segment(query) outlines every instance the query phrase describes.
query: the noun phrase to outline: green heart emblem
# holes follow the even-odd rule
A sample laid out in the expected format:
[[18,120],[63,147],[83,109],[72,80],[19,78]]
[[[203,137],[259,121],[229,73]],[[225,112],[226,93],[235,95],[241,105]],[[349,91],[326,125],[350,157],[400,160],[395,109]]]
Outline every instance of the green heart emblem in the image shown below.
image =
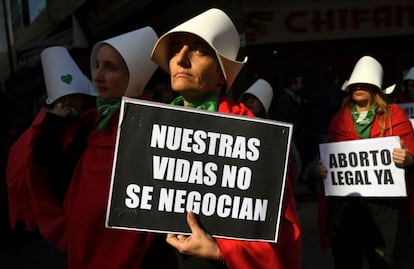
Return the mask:
[[67,84],[71,84],[72,80],[72,75],[70,74],[66,74],[68,75],[62,75],[61,78],[62,81]]

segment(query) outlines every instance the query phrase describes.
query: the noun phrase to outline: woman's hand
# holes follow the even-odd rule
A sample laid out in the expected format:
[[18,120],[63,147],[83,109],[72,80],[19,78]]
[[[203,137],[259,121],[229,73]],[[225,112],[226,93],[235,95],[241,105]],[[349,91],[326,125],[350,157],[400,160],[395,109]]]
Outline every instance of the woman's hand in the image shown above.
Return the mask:
[[324,178],[322,179],[326,178],[327,174],[327,170],[325,166],[323,164],[321,160],[319,160],[315,167],[315,174],[320,178]]
[[70,112],[70,106],[66,103],[60,103],[60,102],[56,104],[50,112],[54,114],[59,116],[64,117],[68,116]]
[[167,243],[177,249],[180,253],[188,255],[195,256],[206,259],[219,260],[220,256],[220,251],[214,239],[207,233],[203,229],[198,223],[195,216],[194,212],[187,212],[187,222],[191,230],[191,235],[187,236],[178,234],[168,234],[166,239]]
[[396,166],[400,168],[404,168],[405,167],[410,166],[414,163],[414,159],[410,152],[409,152],[407,147],[406,147],[404,142],[401,139],[401,148],[394,148],[392,154],[393,160]]

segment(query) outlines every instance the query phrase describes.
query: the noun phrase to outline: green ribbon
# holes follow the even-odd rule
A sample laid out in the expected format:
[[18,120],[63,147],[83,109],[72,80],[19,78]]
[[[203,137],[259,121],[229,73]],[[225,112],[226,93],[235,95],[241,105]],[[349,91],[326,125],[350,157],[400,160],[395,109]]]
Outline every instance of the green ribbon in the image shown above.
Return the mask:
[[112,116],[120,109],[121,103],[121,98],[111,99],[104,99],[100,97],[97,97],[96,102],[97,109],[99,114],[101,118],[98,124],[98,130],[102,131],[108,123]]
[[[199,101],[191,103],[188,104],[187,107],[195,108],[197,109],[209,111],[214,112],[218,111],[218,106],[220,93],[215,93],[213,94],[208,96]],[[184,100],[183,96],[178,96],[178,97],[174,99],[171,103],[173,105],[178,105],[183,106],[184,102]]]

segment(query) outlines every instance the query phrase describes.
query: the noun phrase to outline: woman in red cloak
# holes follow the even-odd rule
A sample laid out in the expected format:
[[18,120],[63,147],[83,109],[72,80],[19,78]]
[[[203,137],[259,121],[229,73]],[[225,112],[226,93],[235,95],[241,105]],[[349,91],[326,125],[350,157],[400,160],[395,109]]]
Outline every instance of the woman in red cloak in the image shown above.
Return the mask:
[[55,46],[45,49],[40,53],[47,95],[46,103],[39,112],[29,128],[22,134],[12,146],[9,151],[6,175],[7,180],[9,213],[11,227],[15,228],[18,223],[23,223],[28,231],[38,230],[44,239],[50,242],[60,250],[64,250],[66,246],[65,221],[62,202],[75,165],[83,149],[83,141],[86,137],[94,115],[91,103],[93,103],[97,94],[91,82],[81,71],[74,61],[65,47]]
[[[248,110],[245,105],[236,103],[225,96],[246,60],[241,62],[235,60],[240,46],[239,36],[235,27],[229,17],[219,9],[210,9],[174,28],[160,38],[154,48],[152,58],[163,70],[170,74],[172,90],[179,95],[171,104],[205,110],[253,117],[253,113]],[[211,237],[198,223],[194,214],[190,212],[187,215],[187,222],[192,232],[190,236],[171,234],[167,235],[167,242],[178,250],[177,255],[180,268],[226,268],[297,269],[301,268],[301,232],[290,183],[285,184],[286,188],[284,194],[280,232],[280,236],[277,243],[235,240]]]
[[[398,268],[399,258],[404,241],[408,234],[410,224],[409,199],[405,197],[325,197],[321,191],[319,207],[320,217],[320,229],[323,246],[331,246],[335,264],[335,268],[363,268],[363,258],[367,258],[370,268]],[[392,92],[394,85],[382,91],[383,68],[377,60],[369,56],[364,56],[356,64],[349,80],[344,86],[347,95],[344,99],[342,108],[333,118],[330,125],[328,135],[328,142],[335,142],[391,136],[399,136],[401,140],[401,148],[395,148],[392,153],[393,160],[396,166],[406,169],[406,181],[409,194],[411,198],[412,172],[414,149],[414,132],[410,122],[405,113],[397,104],[387,104],[383,95]],[[317,167],[318,175],[325,178],[327,174],[327,169],[320,161]]]

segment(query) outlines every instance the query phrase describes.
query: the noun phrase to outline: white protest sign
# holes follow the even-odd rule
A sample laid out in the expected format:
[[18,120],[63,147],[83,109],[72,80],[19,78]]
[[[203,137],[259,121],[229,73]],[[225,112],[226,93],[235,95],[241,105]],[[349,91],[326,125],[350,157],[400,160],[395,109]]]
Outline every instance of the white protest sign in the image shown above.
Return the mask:
[[108,203],[106,226],[110,228],[167,233],[180,233],[187,234],[191,232],[186,221],[186,212],[191,211],[197,214],[199,222],[212,236],[217,237],[274,242],[277,242],[286,179],[292,124],[256,118],[204,111],[123,97],[112,173],[111,190]]
[[400,147],[400,140],[398,136],[391,137],[364,139],[343,142],[325,143],[320,145],[320,153],[321,159],[324,165],[328,170],[327,176],[324,180],[325,196],[352,196],[375,197],[403,197],[407,196],[405,180],[405,173],[404,169],[396,167],[392,159],[392,149]]

